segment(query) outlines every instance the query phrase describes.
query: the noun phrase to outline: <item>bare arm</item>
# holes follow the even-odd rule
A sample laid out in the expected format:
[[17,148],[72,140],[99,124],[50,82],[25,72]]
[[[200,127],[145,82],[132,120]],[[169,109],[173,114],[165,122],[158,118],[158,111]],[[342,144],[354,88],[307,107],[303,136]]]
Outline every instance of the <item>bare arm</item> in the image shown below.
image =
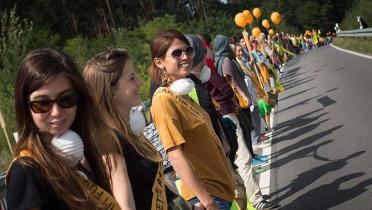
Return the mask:
[[[127,171],[125,160],[122,156],[118,154],[113,154],[115,155],[110,155],[110,159],[113,167],[111,173],[112,184],[112,188],[113,194],[121,209],[126,210],[136,210],[130,182]],[[114,163],[116,160],[116,168]]]
[[[250,103],[249,96],[246,95],[246,94],[241,88],[238,81],[239,78],[237,77],[240,77],[238,72],[235,72],[234,67],[233,61],[226,57],[222,62],[222,67],[224,76],[228,74],[231,75],[231,86],[237,90],[238,90],[241,96],[247,101],[249,105],[247,106],[250,106],[251,101]],[[242,82],[242,86],[246,85],[243,80]]]
[[204,207],[209,210],[218,210],[218,208],[211,197],[195,174],[184,155],[179,145],[168,150],[167,151],[168,158],[170,161],[177,174],[185,184],[196,196],[201,202]]

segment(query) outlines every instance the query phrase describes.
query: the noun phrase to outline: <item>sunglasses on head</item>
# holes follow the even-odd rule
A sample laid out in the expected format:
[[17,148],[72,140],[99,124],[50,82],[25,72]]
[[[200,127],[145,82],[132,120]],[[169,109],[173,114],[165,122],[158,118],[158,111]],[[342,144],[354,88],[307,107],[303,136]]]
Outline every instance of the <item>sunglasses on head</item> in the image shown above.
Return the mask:
[[171,52],[171,56],[177,59],[181,58],[184,52],[188,57],[190,57],[194,55],[194,48],[190,46],[189,46],[187,47],[186,47],[182,49],[176,49]]
[[57,103],[59,107],[66,109],[69,108],[76,106],[79,100],[79,94],[75,92],[71,92],[73,93],[66,94],[59,96],[55,100],[49,99],[44,99],[33,101],[29,101],[28,104],[31,109],[34,113],[45,113],[50,111],[53,106],[54,103]]

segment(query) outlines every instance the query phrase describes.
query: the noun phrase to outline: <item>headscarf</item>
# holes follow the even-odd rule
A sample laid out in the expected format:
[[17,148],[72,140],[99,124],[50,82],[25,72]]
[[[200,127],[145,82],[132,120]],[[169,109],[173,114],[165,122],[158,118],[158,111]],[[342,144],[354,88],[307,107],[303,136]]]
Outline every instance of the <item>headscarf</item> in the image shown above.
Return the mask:
[[234,55],[232,50],[229,44],[228,39],[226,36],[222,35],[217,35],[214,40],[213,43],[214,52],[215,52],[216,61],[221,57],[228,57],[232,59],[234,59]]
[[193,68],[197,65],[203,61],[205,54],[205,52],[206,48],[204,48],[202,40],[196,35],[192,34],[185,34],[186,38],[189,40],[190,46],[192,46],[194,49],[194,54],[192,62],[192,68]]
[[236,68],[242,77],[244,77],[244,73],[240,66],[237,62],[233,50],[230,45],[226,36],[222,35],[217,35],[214,40],[213,43],[214,50],[215,54],[215,66],[218,73],[222,76],[223,76],[222,71],[222,62],[219,62],[225,57],[227,57],[231,59],[235,65]]

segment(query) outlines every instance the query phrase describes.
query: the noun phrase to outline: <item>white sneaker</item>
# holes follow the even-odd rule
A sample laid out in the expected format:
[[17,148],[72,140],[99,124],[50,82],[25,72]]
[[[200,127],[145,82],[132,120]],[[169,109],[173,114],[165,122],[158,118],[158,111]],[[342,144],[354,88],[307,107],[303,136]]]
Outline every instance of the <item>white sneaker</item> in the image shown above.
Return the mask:
[[254,151],[261,150],[263,149],[271,146],[271,142],[260,142],[260,143],[252,145],[252,147]]

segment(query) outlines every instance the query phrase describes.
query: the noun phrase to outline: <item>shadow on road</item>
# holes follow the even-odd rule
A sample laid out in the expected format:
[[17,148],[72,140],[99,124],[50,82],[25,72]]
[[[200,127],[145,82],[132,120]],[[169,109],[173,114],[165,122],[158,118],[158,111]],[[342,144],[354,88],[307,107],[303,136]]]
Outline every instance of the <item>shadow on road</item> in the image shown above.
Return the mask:
[[313,87],[306,89],[298,92],[291,95],[285,96],[287,97],[280,98],[280,101],[282,101],[290,98],[304,93],[311,90],[316,88],[317,87]]
[[[301,127],[296,125],[297,128],[298,126],[298,129],[294,130],[293,126],[292,129],[294,131],[292,131],[286,135],[275,137],[275,141],[271,143],[274,144],[281,142],[288,141],[289,141],[299,137],[300,136],[310,132],[314,130],[321,124],[325,122],[330,120],[331,119],[326,119],[319,122],[311,124],[307,124],[306,126]],[[321,115],[324,115],[328,113],[325,113]]]
[[339,71],[345,69],[345,66],[343,66],[338,68],[334,71]]
[[281,82],[284,83],[288,83],[292,81],[293,81],[297,80],[294,78],[298,78],[296,77],[306,74],[306,72],[301,72],[303,73],[293,74],[287,75],[290,73],[285,73],[285,76],[281,78]]
[[303,79],[293,82],[291,82],[290,85],[288,85],[284,84],[284,90],[288,90],[292,88],[297,87],[297,88],[302,86],[303,85],[312,81],[315,80],[315,76],[310,76],[306,78],[303,78]]
[[295,104],[290,106],[283,109],[278,110],[278,113],[281,113],[285,111],[290,110],[297,106],[303,105],[311,101],[311,100],[322,96],[323,95],[316,95],[316,96],[309,98]]
[[[358,196],[367,191],[368,191],[367,187],[372,184],[372,178],[366,179],[353,187],[345,189],[340,189],[340,185],[351,180],[362,176],[365,173],[359,172],[343,176],[328,184],[323,185],[308,192],[296,199],[290,204],[280,209],[286,210],[290,210],[307,209],[305,210],[314,209],[329,209],[340,204],[344,202],[352,199]],[[371,209],[372,207],[364,205],[359,207],[354,208],[356,209]]]
[[[305,146],[309,145],[313,143],[319,139],[330,134],[336,130],[337,130],[344,126],[343,125],[339,125],[332,128],[318,133],[311,136],[305,138],[297,142],[298,143],[290,144],[289,146],[285,147],[277,152],[273,153],[271,157],[274,158],[284,154],[286,154],[290,152]],[[311,125],[311,128],[314,129],[316,125]],[[278,167],[280,166],[276,166],[275,162],[271,165],[274,166]],[[281,140],[287,139],[283,137]],[[274,140],[277,141],[277,139]]]
[[[356,173],[338,178],[330,184],[323,185],[308,192],[302,195],[286,206],[280,209],[326,209],[353,198],[367,190],[364,188],[372,183],[372,178],[364,181],[352,188],[344,190],[338,190],[341,183],[363,175],[365,173]],[[288,185],[270,194],[273,196],[281,194],[282,192],[286,193],[276,197],[275,201],[278,202],[291,196],[297,192],[312,184],[320,178],[330,172],[339,170],[348,164],[350,160],[365,153],[365,151],[358,151],[342,159],[330,162],[320,166],[315,167],[308,171],[300,174]],[[323,196],[330,197],[328,199]]]
[[290,162],[299,159],[309,157],[316,157],[316,159],[323,159],[323,161],[329,161],[329,159],[323,157],[319,158],[319,156],[317,153],[317,151],[320,147],[330,143],[334,141],[332,140],[327,140],[312,146],[307,147],[289,155],[287,155],[283,158],[275,160],[275,161],[270,164],[270,169],[272,169],[277,168],[289,163]]
[[338,87],[336,88],[334,88],[326,91],[327,93],[340,89]]
[[288,131],[294,128],[295,127],[301,127],[310,123],[314,121],[327,114],[329,112],[323,113],[322,113],[314,117],[308,118],[304,118],[308,116],[316,113],[323,110],[323,108],[320,109],[314,110],[310,112],[296,117],[290,120],[285,121],[280,123],[275,126],[275,132],[273,133],[273,137],[279,136],[279,135]]
[[326,106],[327,106],[337,103],[336,101],[332,99],[328,96],[324,96],[318,99],[316,100],[325,107]]

